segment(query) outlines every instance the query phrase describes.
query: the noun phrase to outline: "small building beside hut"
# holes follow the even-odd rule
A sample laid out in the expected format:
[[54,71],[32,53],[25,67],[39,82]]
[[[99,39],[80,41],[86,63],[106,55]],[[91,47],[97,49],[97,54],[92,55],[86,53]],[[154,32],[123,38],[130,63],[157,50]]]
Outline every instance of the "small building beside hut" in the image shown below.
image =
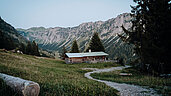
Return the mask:
[[78,63],[90,63],[105,62],[106,60],[106,56],[108,56],[108,54],[103,52],[87,52],[85,53],[64,53],[66,54],[65,61],[67,64]]

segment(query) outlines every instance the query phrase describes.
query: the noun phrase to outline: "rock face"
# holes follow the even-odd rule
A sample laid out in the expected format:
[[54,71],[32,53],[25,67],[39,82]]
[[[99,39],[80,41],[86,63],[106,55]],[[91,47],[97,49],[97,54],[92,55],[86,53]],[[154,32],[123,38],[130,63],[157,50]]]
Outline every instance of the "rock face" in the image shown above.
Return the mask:
[[[32,41],[33,40],[34,40],[38,43],[41,48],[53,51],[60,51],[64,45],[69,51],[72,44],[72,42],[75,38],[77,40],[80,50],[83,52],[88,45],[89,42],[92,36],[95,31],[99,33],[99,37],[100,37],[107,53],[109,53],[110,57],[112,57],[112,58],[120,54],[116,51],[119,50],[121,50],[124,52],[126,52],[125,55],[126,56],[131,53],[130,57],[132,54],[130,50],[128,54],[128,52],[130,45],[126,45],[121,42],[120,38],[118,38],[117,33],[121,33],[123,32],[121,27],[122,25],[127,29],[131,27],[131,17],[129,13],[124,13],[119,15],[115,18],[110,19],[106,21],[102,21],[83,23],[79,25],[80,26],[64,28],[60,27],[50,28],[38,27],[34,27],[27,29],[17,29],[19,33],[27,38]],[[115,51],[115,55],[110,53],[114,53]],[[127,49],[126,50],[122,50],[123,49]]]

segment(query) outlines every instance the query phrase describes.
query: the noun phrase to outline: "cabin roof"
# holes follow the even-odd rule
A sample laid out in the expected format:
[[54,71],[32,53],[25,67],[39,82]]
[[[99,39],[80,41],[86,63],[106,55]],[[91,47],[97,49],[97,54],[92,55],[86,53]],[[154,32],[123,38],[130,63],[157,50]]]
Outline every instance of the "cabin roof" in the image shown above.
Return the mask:
[[102,52],[88,52],[84,53],[66,53],[66,54],[69,58],[74,57],[82,57],[95,56],[107,56],[109,54]]

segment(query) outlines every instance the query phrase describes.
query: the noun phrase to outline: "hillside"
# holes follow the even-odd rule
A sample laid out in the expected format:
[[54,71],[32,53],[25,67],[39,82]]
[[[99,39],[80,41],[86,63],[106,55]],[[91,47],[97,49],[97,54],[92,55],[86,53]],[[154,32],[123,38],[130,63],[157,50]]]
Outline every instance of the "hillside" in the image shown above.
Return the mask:
[[[7,52],[3,52],[3,50],[0,50],[0,73],[5,73],[10,75],[37,82],[40,86],[40,96],[57,96],[55,95],[62,96],[103,96],[107,95],[109,96],[113,95],[116,96],[117,91],[114,89],[102,83],[90,80],[84,77],[84,73],[88,71],[86,71],[81,69],[82,68],[100,68],[116,66],[118,65],[111,63],[87,64],[66,64],[62,61],[54,59],[44,58],[37,57],[29,55],[21,54]],[[8,87],[4,87],[4,83],[2,86],[2,81],[0,78],[0,88],[1,96],[12,96],[16,95],[9,92]]]
[[33,40],[34,40],[38,43],[41,48],[51,51],[56,51],[60,52],[63,46],[64,46],[68,49],[66,50],[70,50],[71,45],[73,40],[76,39],[78,42],[79,47],[82,52],[83,52],[88,45],[89,42],[91,37],[92,36],[94,31],[98,32],[101,39],[105,47],[107,53],[109,53],[109,57],[113,59],[115,57],[132,57],[133,52],[132,50],[132,46],[125,44],[121,42],[120,38],[118,38],[117,33],[122,33],[122,29],[120,26],[122,25],[127,29],[131,27],[131,17],[129,13],[124,13],[119,15],[115,18],[110,19],[106,21],[89,22],[80,24],[79,26],[73,27],[64,28],[60,27],[50,28],[38,27],[34,27],[27,29],[17,29],[20,34],[32,41]]
[[7,23],[0,17],[0,43],[1,47],[0,48],[11,49],[13,49],[20,46],[21,43],[26,44],[26,43],[28,40],[18,33],[16,29],[14,27]]

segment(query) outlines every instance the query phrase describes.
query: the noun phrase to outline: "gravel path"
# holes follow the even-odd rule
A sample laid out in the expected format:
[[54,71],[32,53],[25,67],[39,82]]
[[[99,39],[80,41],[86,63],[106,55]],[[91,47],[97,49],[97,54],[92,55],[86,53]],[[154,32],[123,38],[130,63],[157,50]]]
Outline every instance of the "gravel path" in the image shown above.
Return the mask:
[[96,80],[94,81],[102,82],[109,86],[118,90],[120,95],[121,96],[162,96],[158,94],[157,95],[156,91],[155,91],[151,88],[146,89],[146,88],[136,85],[127,84],[123,83],[109,82],[111,81],[99,80],[94,78],[90,76],[90,74],[95,73],[107,72],[111,71],[122,70],[123,68],[127,68],[131,66],[127,66],[123,67],[113,67],[104,69],[90,68],[83,68],[83,70],[88,70],[86,69],[93,70],[92,72],[88,72],[84,74],[86,75],[83,75],[89,79]]

